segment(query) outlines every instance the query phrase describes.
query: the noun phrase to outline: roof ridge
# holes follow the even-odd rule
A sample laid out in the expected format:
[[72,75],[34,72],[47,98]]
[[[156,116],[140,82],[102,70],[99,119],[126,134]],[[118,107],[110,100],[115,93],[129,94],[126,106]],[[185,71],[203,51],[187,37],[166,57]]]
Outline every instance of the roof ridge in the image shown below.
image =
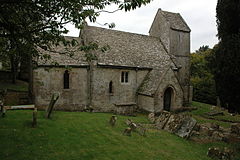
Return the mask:
[[117,30],[105,28],[96,26],[89,26],[90,25],[86,26],[89,27],[94,28],[101,29],[114,32],[119,32],[129,34],[140,36],[147,37],[155,39],[157,38],[150,36],[146,34],[135,33],[126,31]]

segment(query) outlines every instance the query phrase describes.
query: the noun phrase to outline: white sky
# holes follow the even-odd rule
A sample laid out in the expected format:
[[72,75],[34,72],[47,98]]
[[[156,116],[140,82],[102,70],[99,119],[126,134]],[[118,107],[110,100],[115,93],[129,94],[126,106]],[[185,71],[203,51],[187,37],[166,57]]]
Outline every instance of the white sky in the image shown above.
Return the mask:
[[[216,10],[217,0],[153,0],[151,3],[138,9],[128,12],[120,11],[113,13],[103,13],[97,18],[97,22],[101,24],[114,22],[116,25],[115,30],[119,30],[123,31],[136,33],[143,34],[147,35],[156,13],[159,7],[163,10],[178,13],[180,13],[191,29],[191,51],[193,52],[203,45],[208,45],[212,48],[218,41],[216,36],[217,32],[216,21]],[[79,30],[75,29],[74,26],[68,25],[69,32],[68,35],[77,37],[79,34]],[[113,7],[109,7],[108,11],[113,11],[114,9]],[[97,24],[89,24],[91,25],[103,27]]]

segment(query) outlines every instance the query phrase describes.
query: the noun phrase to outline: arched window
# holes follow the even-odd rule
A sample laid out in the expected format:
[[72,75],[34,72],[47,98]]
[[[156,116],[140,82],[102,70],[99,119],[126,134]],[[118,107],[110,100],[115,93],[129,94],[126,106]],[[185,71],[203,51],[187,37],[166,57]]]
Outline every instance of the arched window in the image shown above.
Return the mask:
[[111,80],[109,83],[109,93],[113,93],[113,82]]
[[67,69],[64,73],[64,89],[69,89],[69,73]]

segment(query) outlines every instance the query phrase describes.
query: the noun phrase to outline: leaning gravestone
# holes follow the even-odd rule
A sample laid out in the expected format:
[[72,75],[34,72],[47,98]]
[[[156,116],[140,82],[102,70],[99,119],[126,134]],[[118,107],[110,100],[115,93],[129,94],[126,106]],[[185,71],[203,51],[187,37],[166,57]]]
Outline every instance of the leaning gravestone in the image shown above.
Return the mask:
[[131,136],[132,129],[129,127],[128,127],[123,131],[123,135],[130,136]]
[[176,133],[176,135],[177,135],[183,138],[187,138],[189,137],[197,122],[196,120],[189,116],[184,119],[180,128]]
[[52,96],[50,103],[47,109],[46,118],[48,118],[49,119],[53,110],[53,108],[56,102],[59,98],[59,93],[54,93]]

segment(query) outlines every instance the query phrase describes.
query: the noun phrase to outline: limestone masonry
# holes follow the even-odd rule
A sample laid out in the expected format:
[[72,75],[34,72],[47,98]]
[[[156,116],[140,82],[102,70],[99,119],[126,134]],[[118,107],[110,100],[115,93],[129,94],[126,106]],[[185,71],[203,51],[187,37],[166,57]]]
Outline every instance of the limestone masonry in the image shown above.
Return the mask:
[[[97,59],[90,61],[86,61],[86,53],[78,50],[74,47],[67,48],[62,45],[55,47],[53,52],[41,50],[44,54],[51,54],[51,59],[45,62],[39,60],[37,68],[33,71],[33,84],[35,103],[38,108],[44,108],[49,104],[52,94],[57,92],[61,95],[56,105],[56,109],[81,111],[90,108],[94,111],[105,112],[115,112],[125,114],[131,114],[137,109],[143,110],[156,113],[166,109],[168,111],[177,109],[188,104],[191,100],[191,89],[189,81],[190,53],[190,30],[180,14],[163,11],[159,9],[156,15],[149,32],[149,36],[124,32],[85,25],[78,38],[68,37],[65,38],[69,40],[75,39],[81,45],[88,45],[92,43],[97,43],[100,47],[107,46],[111,47],[105,52],[95,51],[93,52]],[[75,52],[73,57],[60,53],[70,53]],[[56,61],[59,65],[53,65]]]

